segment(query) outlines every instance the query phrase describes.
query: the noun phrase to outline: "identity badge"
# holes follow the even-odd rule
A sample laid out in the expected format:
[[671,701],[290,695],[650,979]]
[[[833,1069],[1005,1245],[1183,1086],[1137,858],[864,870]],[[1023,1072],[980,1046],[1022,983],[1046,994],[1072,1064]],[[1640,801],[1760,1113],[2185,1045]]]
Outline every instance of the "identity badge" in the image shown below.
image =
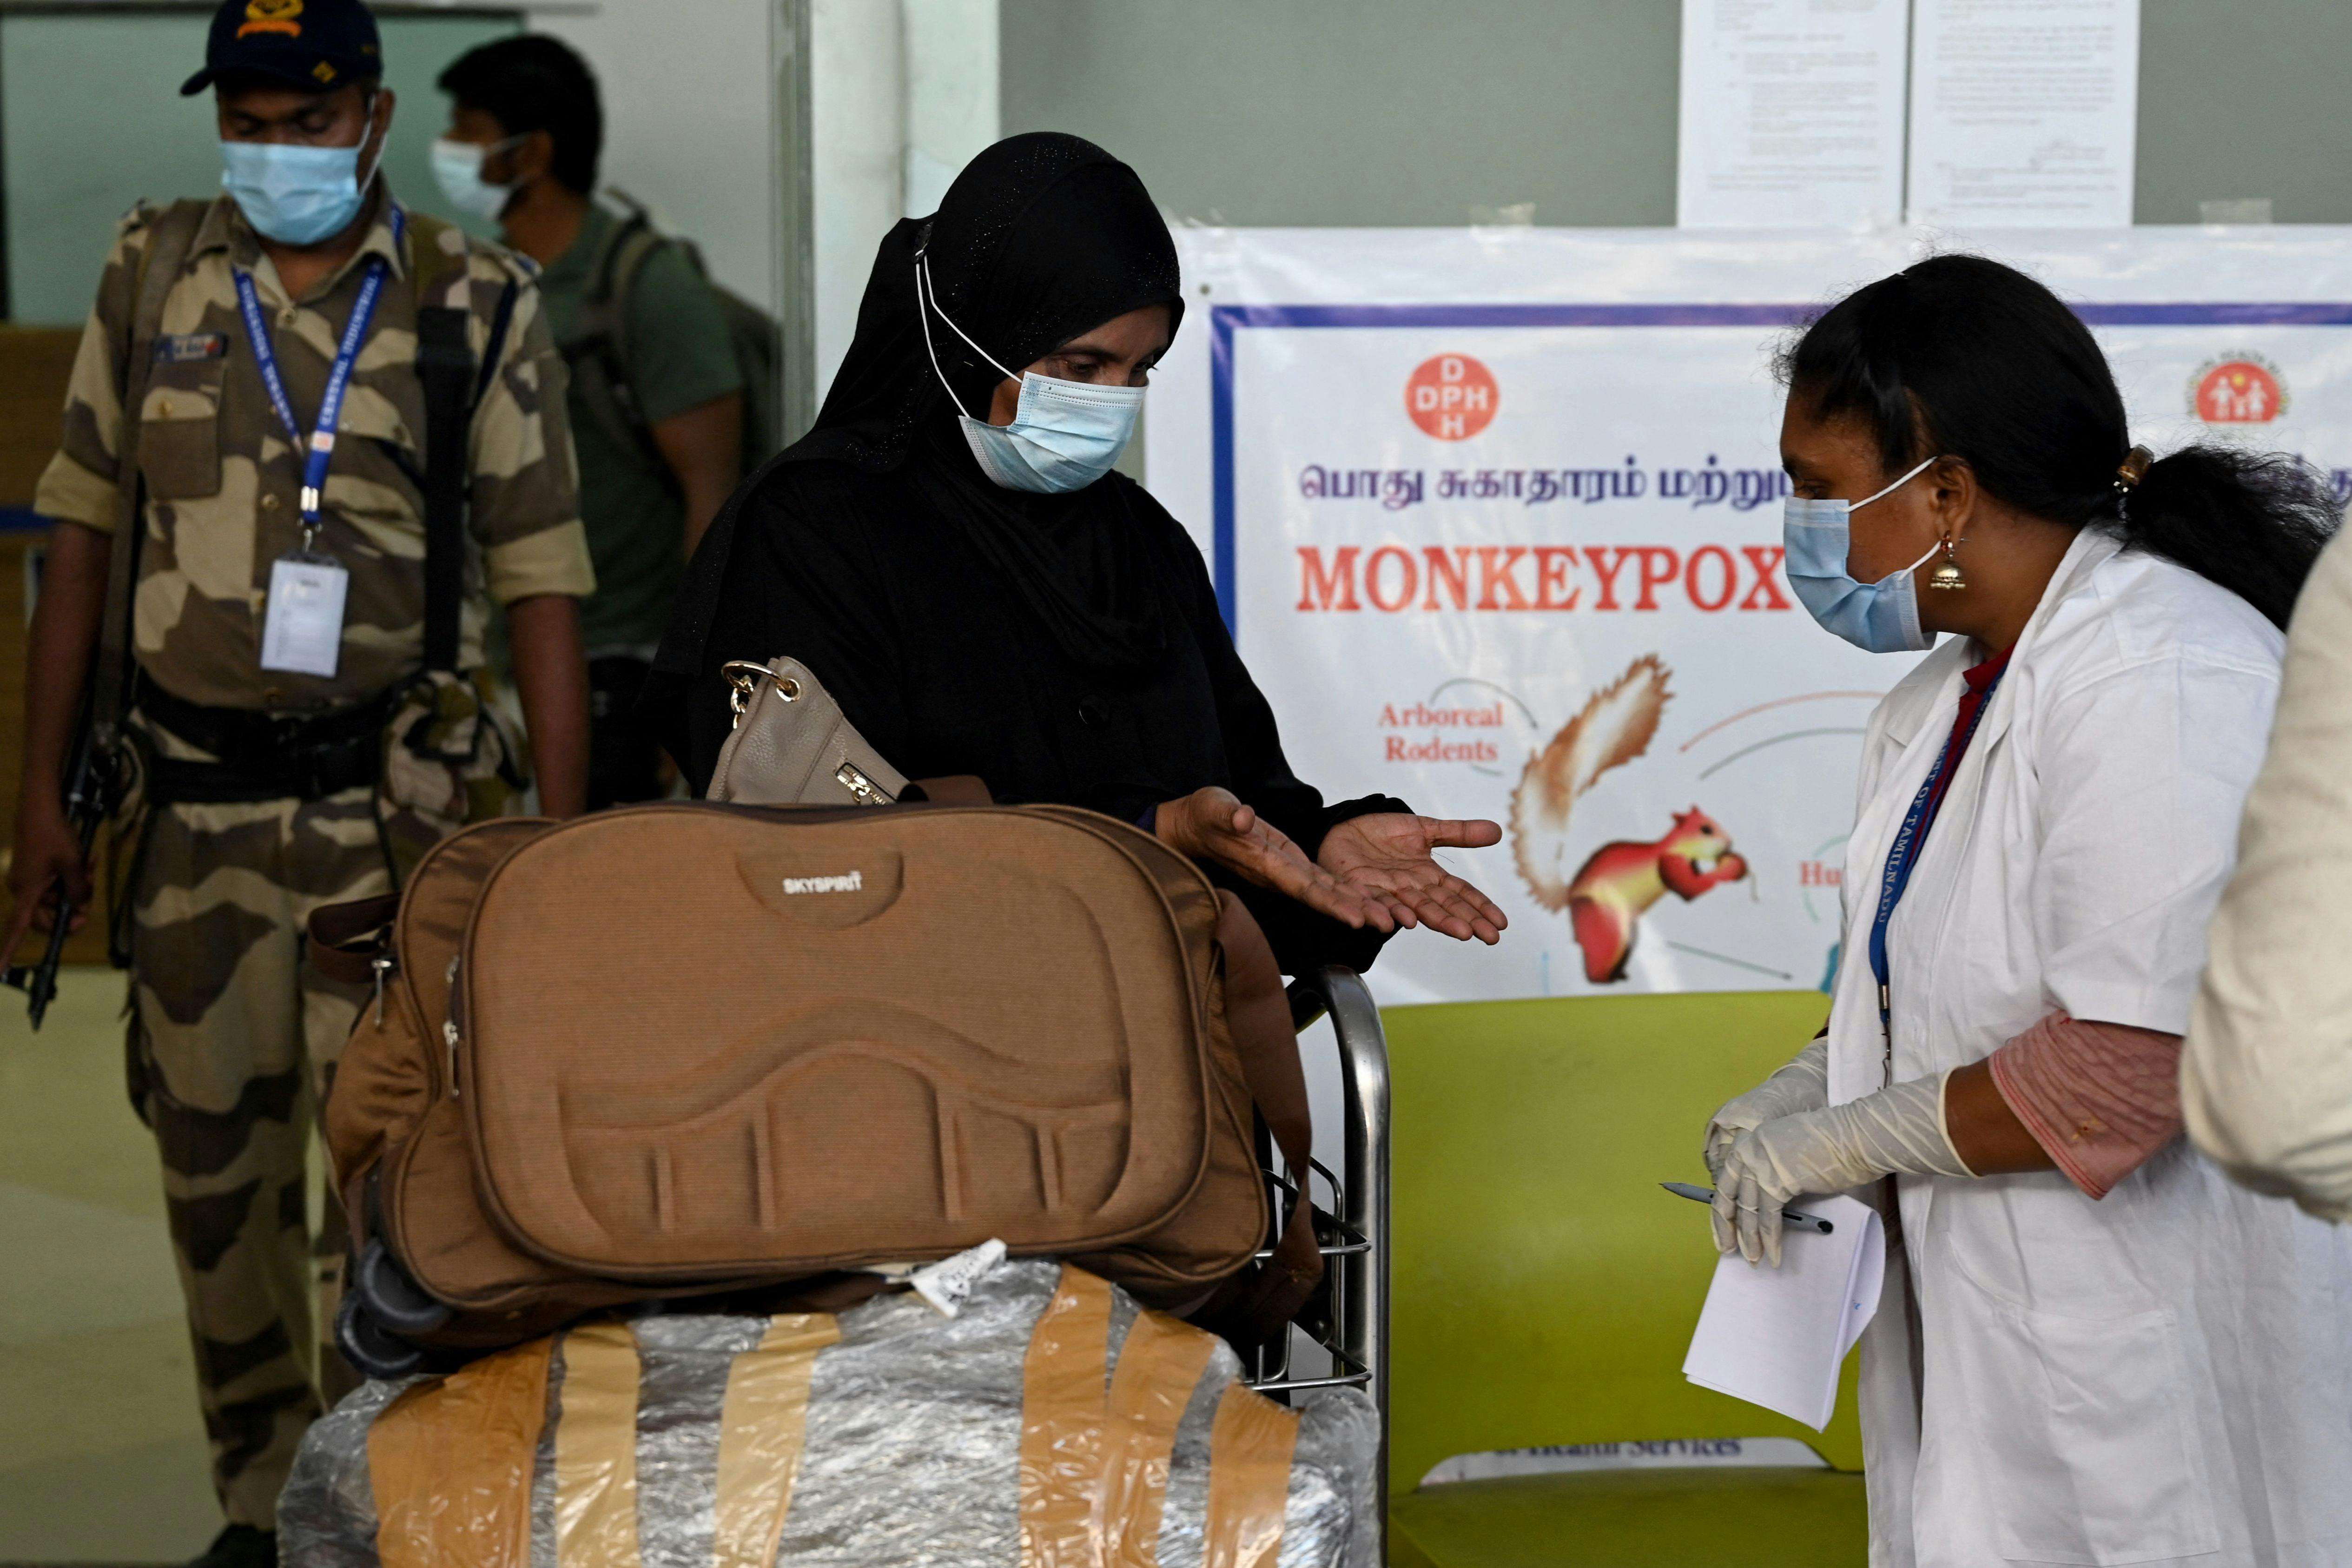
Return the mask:
[[261,668],[332,678],[337,670],[349,581],[347,569],[321,556],[299,553],[279,558],[273,565],[260,657]]
[[224,358],[228,351],[228,340],[225,332],[160,335],[155,341],[152,356],[158,364],[170,364],[198,363]]

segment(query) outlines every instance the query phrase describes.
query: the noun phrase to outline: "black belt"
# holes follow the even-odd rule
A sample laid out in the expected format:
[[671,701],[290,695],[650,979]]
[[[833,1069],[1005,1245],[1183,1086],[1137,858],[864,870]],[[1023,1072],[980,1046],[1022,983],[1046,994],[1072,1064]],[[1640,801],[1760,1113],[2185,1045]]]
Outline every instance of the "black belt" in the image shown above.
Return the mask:
[[139,681],[136,710],[180,739],[221,760],[202,762],[159,757],[147,758],[146,795],[152,804],[222,804],[285,800],[315,801],[347,790],[377,785],[383,767],[383,731],[399,695],[394,691],[357,707],[309,715],[288,715],[204,706],[179,699],[149,680]]

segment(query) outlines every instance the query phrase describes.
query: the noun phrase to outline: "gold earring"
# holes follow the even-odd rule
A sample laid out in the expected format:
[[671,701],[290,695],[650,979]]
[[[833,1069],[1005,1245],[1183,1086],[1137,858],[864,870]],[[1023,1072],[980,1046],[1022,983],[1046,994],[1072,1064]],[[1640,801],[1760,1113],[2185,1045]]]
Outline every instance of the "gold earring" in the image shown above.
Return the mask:
[[1933,589],[1949,591],[1965,591],[1969,585],[1964,571],[1957,561],[1954,552],[1955,541],[1948,534],[1942,541],[1945,559],[1931,571],[1928,584]]

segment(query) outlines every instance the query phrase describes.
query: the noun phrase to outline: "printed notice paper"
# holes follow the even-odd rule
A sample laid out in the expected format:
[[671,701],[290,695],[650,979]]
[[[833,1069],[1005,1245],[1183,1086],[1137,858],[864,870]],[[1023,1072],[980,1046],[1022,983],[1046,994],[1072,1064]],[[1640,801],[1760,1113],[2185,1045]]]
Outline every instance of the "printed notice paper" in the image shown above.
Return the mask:
[[1908,201],[1913,222],[1976,227],[2119,226],[2133,221],[2140,0],[1918,0],[1913,35]]
[[1751,1266],[1736,1252],[1722,1257],[1683,1367],[1687,1380],[1823,1429],[1834,1411],[1841,1365],[1876,1310],[1885,1274],[1885,1244],[1882,1220],[1873,1209],[1851,1197],[1805,1197],[1799,1205],[1803,1212],[1832,1221],[1832,1235],[1784,1229],[1780,1267]]
[[1853,226],[1895,223],[1901,212],[1907,0],[1683,0],[1677,222],[1681,226]]

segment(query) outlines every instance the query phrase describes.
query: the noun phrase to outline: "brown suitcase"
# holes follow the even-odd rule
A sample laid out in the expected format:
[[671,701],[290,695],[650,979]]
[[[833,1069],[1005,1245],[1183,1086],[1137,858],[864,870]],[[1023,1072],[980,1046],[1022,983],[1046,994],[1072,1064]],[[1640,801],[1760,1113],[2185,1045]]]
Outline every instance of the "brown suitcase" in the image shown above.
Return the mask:
[[[504,818],[452,837],[419,865],[373,954],[382,1001],[362,1013],[325,1110],[329,1145],[362,1251],[352,1294],[416,1345],[473,1350],[516,1342],[603,1306],[801,1283],[814,1306],[871,1289],[869,1265],[938,1259],[997,1237],[1016,1255],[1062,1257],[1244,1342],[1272,1332],[1320,1279],[1310,1215],[1295,1203],[1276,1237],[1252,1120],[1255,1107],[1297,1172],[1308,1149],[1305,1089],[1280,975],[1252,917],[1188,861],[1130,826],[1074,808],[920,805],[812,811],[681,803],[608,812],[564,824]],[[317,921],[313,944],[368,954],[349,905]]]

